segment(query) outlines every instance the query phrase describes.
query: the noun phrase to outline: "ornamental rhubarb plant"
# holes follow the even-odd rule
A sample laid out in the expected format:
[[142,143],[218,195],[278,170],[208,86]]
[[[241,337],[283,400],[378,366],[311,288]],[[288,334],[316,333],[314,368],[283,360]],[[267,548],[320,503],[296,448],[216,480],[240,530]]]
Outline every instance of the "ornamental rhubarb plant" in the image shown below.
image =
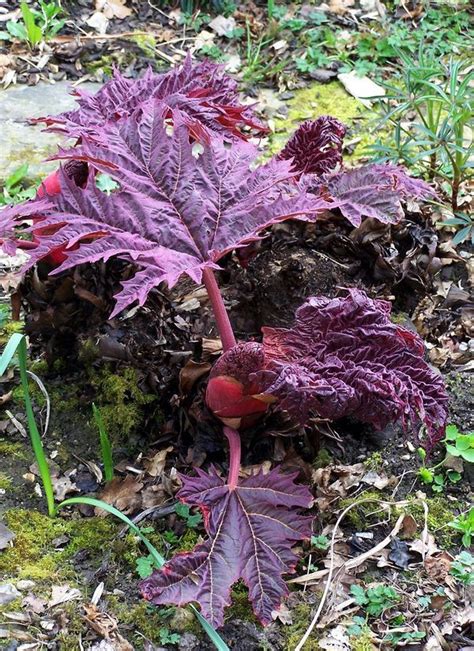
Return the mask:
[[[290,219],[313,221],[336,209],[355,226],[368,216],[390,224],[403,218],[401,201],[410,196],[422,199],[433,194],[425,182],[408,177],[401,168],[387,164],[346,170],[341,167],[344,125],[329,116],[301,125],[280,154],[261,165],[259,148],[245,140],[250,129],[262,133],[266,128],[238,100],[235,83],[211,63],[193,64],[189,56],[182,68],[162,76],[149,72],[140,80],[130,81],[117,74],[94,96],[80,94],[79,109],[44,121],[75,139],[75,146],[60,150],[56,158],[64,162],[57,172],[46,180],[35,199],[0,212],[0,234],[7,253],[22,244],[17,235],[30,234],[28,268],[45,260],[56,275],[78,265],[116,257],[131,262],[136,274],[123,282],[111,317],[137,303],[142,305],[151,291],[164,281],[171,289],[183,275],[206,286],[224,351],[211,373],[206,392],[207,407],[223,424],[223,432],[229,443],[229,470],[226,479],[214,468],[183,479],[178,499],[201,510],[208,538],[191,551],[177,555],[140,585],[145,598],[156,604],[198,602],[206,619],[216,627],[222,624],[232,585],[240,579],[247,585],[255,613],[266,625],[288,591],[283,576],[294,571],[297,558],[291,547],[311,534],[311,518],[301,512],[312,504],[310,491],[277,468],[240,480],[240,430],[253,425],[271,411],[285,411],[302,427],[313,417],[333,420],[350,417],[379,429],[397,421],[422,432],[429,447],[443,436],[447,399],[441,378],[424,360],[423,342],[416,334],[391,322],[389,303],[370,299],[361,290],[349,290],[340,298],[312,297],[297,311],[293,329],[263,328],[263,342],[237,342],[215,276],[223,256],[259,241],[271,225]],[[118,186],[106,194],[96,184],[97,173],[108,174]]]

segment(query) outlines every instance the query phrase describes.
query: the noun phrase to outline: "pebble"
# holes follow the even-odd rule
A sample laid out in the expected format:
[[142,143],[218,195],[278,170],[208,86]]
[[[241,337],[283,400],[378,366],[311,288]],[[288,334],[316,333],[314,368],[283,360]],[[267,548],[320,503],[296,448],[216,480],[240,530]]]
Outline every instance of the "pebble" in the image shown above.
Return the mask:
[[13,584],[7,583],[0,585],[0,606],[6,605],[13,601],[20,596],[20,593]]
[[28,590],[32,588],[36,585],[34,581],[32,580],[21,580],[16,583],[16,585],[17,589],[21,591]]

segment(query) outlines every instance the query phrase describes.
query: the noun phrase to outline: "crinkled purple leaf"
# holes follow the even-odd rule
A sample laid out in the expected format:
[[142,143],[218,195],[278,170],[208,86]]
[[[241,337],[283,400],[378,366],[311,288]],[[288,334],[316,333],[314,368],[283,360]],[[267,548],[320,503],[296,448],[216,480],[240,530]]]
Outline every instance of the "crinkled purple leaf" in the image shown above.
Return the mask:
[[258,239],[261,231],[272,224],[291,218],[312,219],[329,205],[323,199],[304,193],[292,179],[289,161],[273,161],[254,170],[250,169],[259,153],[253,145],[237,140],[229,147],[222,140],[214,139],[211,145],[203,145],[201,154],[197,156],[180,112],[173,113],[174,133],[169,135],[163,122],[163,113],[168,108],[150,101],[129,118],[116,123],[110,122],[96,134],[96,141],[84,135],[81,145],[59,154],[64,160],[84,160],[92,168],[108,174],[122,186],[108,196],[96,188],[92,172],[86,187],[78,187],[62,171],[60,179],[61,194],[12,207],[0,212],[0,236],[12,228],[16,220],[36,211],[42,214],[41,228],[63,224],[55,233],[39,237],[39,246],[32,252],[30,266],[55,249],[65,245],[68,257],[55,273],[79,264],[117,256],[134,261],[141,269],[137,276],[123,284],[123,290],[117,297],[116,314],[136,300],[143,304],[150,290],[163,280],[172,287],[184,272],[199,283],[204,267],[217,268],[215,263],[225,254]]
[[294,133],[278,156],[280,159],[292,159],[292,169],[299,173],[312,173],[318,175],[329,172],[342,162],[342,147],[346,129],[345,125],[335,118],[328,116],[321,116],[315,120],[304,122]]
[[355,226],[360,225],[362,218],[367,217],[375,218],[383,223],[397,223],[404,215],[400,200],[410,196],[424,198],[435,195],[429,185],[417,179],[413,179],[404,173],[401,168],[391,165],[368,165],[359,168],[326,175],[319,179],[308,180],[310,190],[334,202],[346,218]]
[[424,422],[431,444],[442,438],[447,416],[447,396],[441,375],[425,362],[423,342],[417,334],[392,323],[389,317],[391,305],[385,301],[370,299],[363,291],[351,289],[346,297],[333,299],[313,296],[297,311],[295,325],[291,330],[263,328],[264,340],[265,370],[261,376],[267,392],[279,398],[281,407],[304,421],[310,412],[332,420],[347,416],[369,423],[380,429],[400,418],[405,426],[409,421],[414,427]]
[[199,602],[204,617],[215,627],[223,625],[224,609],[230,602],[231,586],[241,578],[249,589],[249,597],[256,615],[264,625],[272,622],[272,611],[277,610],[288,591],[283,575],[294,571],[297,558],[291,548],[296,542],[311,535],[311,517],[300,515],[300,509],[309,507],[313,501],[306,487],[294,483],[295,475],[282,475],[277,468],[266,475],[262,473],[243,479],[233,491],[212,467],[209,474],[199,470],[196,478],[183,477],[184,485],[177,496],[186,504],[199,507],[203,515],[208,538],[205,542],[197,545],[191,552],[179,553],[140,585],[145,598],[155,604],[171,604],[182,605],[192,602]]
[[380,429],[399,420],[414,427],[425,424],[428,436],[428,444],[432,445],[442,438],[447,415],[447,396],[441,376],[425,362],[423,342],[417,334],[390,322],[390,303],[371,299],[363,292],[353,289],[343,298],[312,297],[297,311],[295,325],[290,329],[263,328],[263,343],[261,349],[256,349],[254,344],[242,344],[222,356],[211,373],[211,377],[230,376],[244,383],[243,365],[235,361],[239,355],[247,359],[247,367],[261,364],[261,370],[250,374],[250,380],[258,389],[252,388],[254,393],[263,393],[279,398],[274,407],[287,411],[303,423],[313,414],[332,420],[350,416]]
[[128,117],[139,107],[150,100],[154,101],[165,102],[169,109],[179,109],[186,115],[186,123],[196,139],[208,141],[211,135],[218,133],[231,138],[245,137],[240,130],[244,125],[258,132],[264,133],[268,130],[256,117],[251,107],[243,105],[239,102],[237,83],[224,72],[223,67],[207,61],[194,64],[189,54],[181,66],[163,74],[155,74],[150,67],[141,79],[135,80],[125,78],[116,69],[111,80],[104,84],[95,95],[79,89],[74,91],[80,108],[59,115],[36,119],[33,122],[44,122],[54,130],[64,132],[73,137],[78,137],[94,131],[108,121],[116,121]]

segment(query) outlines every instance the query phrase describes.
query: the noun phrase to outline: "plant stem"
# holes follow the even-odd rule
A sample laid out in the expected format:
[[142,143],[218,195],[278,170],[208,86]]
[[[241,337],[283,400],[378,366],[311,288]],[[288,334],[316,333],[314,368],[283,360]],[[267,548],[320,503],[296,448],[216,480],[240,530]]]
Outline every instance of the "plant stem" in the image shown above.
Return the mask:
[[236,342],[228,314],[225,307],[221,293],[214,274],[211,269],[203,269],[203,279],[214,313],[224,352],[235,346]]
[[241,440],[238,431],[229,427],[224,427],[224,433],[228,439],[230,452],[229,459],[229,471],[227,483],[230,489],[233,490],[237,487],[240,466],[241,454]]

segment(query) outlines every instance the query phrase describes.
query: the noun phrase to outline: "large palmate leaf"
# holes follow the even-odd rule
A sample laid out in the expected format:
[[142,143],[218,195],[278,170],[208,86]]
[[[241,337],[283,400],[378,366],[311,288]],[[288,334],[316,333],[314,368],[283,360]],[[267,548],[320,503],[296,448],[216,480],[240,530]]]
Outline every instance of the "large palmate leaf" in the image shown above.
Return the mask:
[[55,273],[82,263],[118,256],[135,262],[140,268],[136,276],[123,284],[123,290],[117,297],[116,314],[136,300],[143,304],[150,290],[164,280],[172,287],[183,273],[200,283],[204,267],[217,268],[216,262],[226,253],[258,239],[261,231],[270,225],[291,218],[312,219],[329,204],[319,197],[304,193],[292,179],[289,161],[273,161],[252,170],[258,151],[254,146],[238,140],[230,146],[218,139],[196,151],[180,112],[173,113],[174,130],[170,136],[162,118],[168,107],[149,101],[128,118],[105,126],[94,139],[84,136],[81,145],[60,153],[62,159],[87,161],[89,168],[108,173],[122,188],[108,195],[97,189],[92,172],[85,187],[79,187],[64,172],[60,173],[60,193],[9,208],[0,213],[0,236],[11,235],[12,228],[25,217],[37,213],[42,215],[39,245],[31,251],[30,266],[64,245],[67,258]]
[[311,535],[311,517],[300,515],[299,510],[310,506],[313,500],[307,488],[294,483],[295,475],[283,475],[276,469],[265,475],[261,472],[242,480],[235,489],[231,489],[213,468],[208,474],[198,469],[196,478],[183,477],[184,485],[177,496],[186,504],[199,507],[203,515],[208,539],[189,552],[178,554],[141,584],[142,593],[151,603],[183,605],[190,602],[198,602],[205,618],[216,627],[223,625],[224,609],[230,602],[231,586],[241,578],[247,586],[254,612],[263,624],[272,622],[272,612],[280,607],[282,599],[288,592],[283,575],[294,571],[297,558],[291,548],[296,542]]
[[318,175],[329,172],[342,163],[342,148],[346,127],[338,119],[324,115],[313,121],[305,121],[294,133],[278,156],[283,159],[292,159],[292,169],[301,173],[312,173]]
[[312,191],[334,202],[346,218],[355,226],[360,225],[362,218],[369,217],[374,218],[384,223],[396,223],[402,219],[404,215],[401,204],[402,199],[411,197],[423,199],[434,196],[434,192],[430,186],[423,181],[409,177],[400,167],[392,165],[368,165],[358,168],[325,175],[320,179],[309,181]]
[[194,63],[189,53],[182,66],[161,74],[154,73],[150,67],[139,80],[128,79],[115,70],[112,79],[105,83],[95,95],[79,89],[74,90],[80,108],[57,115],[36,119],[35,122],[44,122],[54,130],[64,132],[70,136],[77,137],[93,132],[107,121],[116,121],[130,116],[139,106],[149,101],[164,101],[170,109],[179,109],[184,113],[188,125],[196,139],[202,141],[217,133],[230,138],[242,138],[246,136],[240,129],[245,126],[262,133],[269,131],[256,117],[251,107],[240,104],[237,83],[223,71],[223,67],[209,61]]
[[[304,424],[310,414],[333,420],[349,416],[380,429],[389,423],[398,421],[418,427],[421,423],[426,427],[428,441],[431,445],[443,437],[447,414],[447,396],[441,375],[429,366],[423,358],[423,342],[418,335],[391,322],[389,302],[369,299],[363,291],[349,290],[347,296],[339,298],[312,297],[297,311],[295,325],[290,329],[263,328],[263,344],[259,350],[255,344],[241,344],[239,348],[224,354],[212,370],[206,398],[209,406],[220,417],[230,414],[236,420],[238,406],[226,405],[221,378],[232,378],[242,386],[241,394],[246,395],[247,410],[251,397],[258,404],[265,400],[265,394],[278,399],[274,406],[288,412]],[[240,357],[245,357],[247,366],[257,369],[247,378],[240,364],[235,361]]]

